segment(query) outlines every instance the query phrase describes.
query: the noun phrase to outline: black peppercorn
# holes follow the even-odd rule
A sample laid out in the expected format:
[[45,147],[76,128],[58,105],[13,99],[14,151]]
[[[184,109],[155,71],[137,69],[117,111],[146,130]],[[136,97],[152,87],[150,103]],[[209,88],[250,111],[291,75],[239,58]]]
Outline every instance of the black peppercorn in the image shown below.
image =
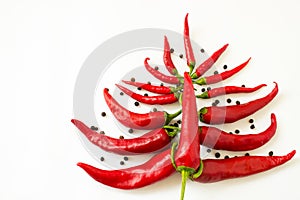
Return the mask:
[[216,152],[215,155],[216,158],[220,158],[220,156],[221,156],[219,152]]
[[91,130],[97,131],[98,129],[98,127],[93,126],[89,127],[91,128]]
[[128,131],[129,133],[133,133],[133,129],[130,128]]

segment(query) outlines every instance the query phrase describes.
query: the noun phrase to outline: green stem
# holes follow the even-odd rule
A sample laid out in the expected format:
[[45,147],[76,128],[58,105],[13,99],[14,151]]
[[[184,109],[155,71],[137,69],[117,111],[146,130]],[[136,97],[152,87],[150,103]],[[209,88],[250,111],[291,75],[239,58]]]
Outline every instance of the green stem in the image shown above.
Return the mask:
[[182,110],[180,110],[172,114],[166,113],[166,117],[165,115],[166,119],[165,125],[169,124],[171,120],[172,120],[176,117],[181,114]]
[[189,172],[185,170],[182,170],[181,172],[182,178],[181,189],[181,193],[180,200],[184,200],[185,189],[186,185],[186,181],[189,175]]
[[[165,128],[167,133],[170,137],[173,137],[177,135],[177,134],[180,130],[180,128],[171,126],[163,126],[164,130]],[[173,130],[171,131],[167,130],[169,129]]]
[[175,142],[172,144],[171,151],[171,162],[174,168],[177,170],[177,167],[175,161],[175,151],[178,144],[179,143]]
[[198,95],[196,95],[196,98],[200,98],[205,99],[209,98],[208,93],[207,91],[203,92],[202,94]]
[[175,88],[175,87],[170,88],[172,89],[170,90],[174,93],[179,91],[183,89],[183,86],[182,85]]
[[193,79],[198,79],[199,78],[195,72],[191,75],[192,80]]
[[200,121],[203,122],[204,122],[203,117],[203,115],[207,113],[208,111],[209,110],[205,107],[201,108],[198,112],[198,116]]
[[192,178],[195,179],[199,177],[202,173],[203,171],[203,166],[204,168],[203,163],[203,162],[204,161],[200,160],[200,165],[198,171],[192,175]]
[[202,85],[206,85],[206,79],[203,77],[195,81],[192,82],[195,84]]
[[182,105],[182,97],[183,93],[180,93],[179,100],[180,105]]
[[190,72],[189,70],[189,75],[191,75],[193,71],[195,64],[194,62],[191,62],[189,66]]
[[165,126],[162,127],[166,129],[178,130],[179,132],[180,128],[172,126],[165,125]]

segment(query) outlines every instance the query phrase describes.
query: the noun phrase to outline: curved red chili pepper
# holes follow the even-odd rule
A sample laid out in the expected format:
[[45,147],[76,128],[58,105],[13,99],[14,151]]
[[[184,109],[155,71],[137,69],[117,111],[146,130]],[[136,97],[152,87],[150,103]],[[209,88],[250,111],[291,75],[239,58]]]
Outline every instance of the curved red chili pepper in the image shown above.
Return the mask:
[[196,96],[197,98],[201,98],[205,99],[215,97],[226,94],[243,93],[249,93],[254,92],[267,85],[265,84],[261,84],[257,86],[252,88],[239,87],[235,86],[228,86],[216,88],[210,90],[202,93],[203,94],[197,95]]
[[219,129],[214,127],[210,127],[204,126],[200,127],[200,141],[202,145],[215,149],[221,150],[234,151],[247,151],[255,149],[260,147],[268,142],[274,135],[276,131],[277,125],[276,118],[275,114],[271,114],[271,125],[264,131],[260,133],[256,134],[252,134],[238,135],[230,134]]
[[146,90],[153,93],[162,94],[168,94],[173,93],[174,90],[175,92],[175,88],[171,87],[163,86],[157,86],[146,83],[136,82],[131,81],[127,81],[123,80],[124,83],[134,86],[139,87],[142,89]]
[[204,74],[205,72],[209,70],[222,54],[227,48],[228,46],[228,44],[226,44],[220,49],[213,53],[211,57],[210,57],[198,66],[195,71],[192,75],[191,77],[194,79],[198,78]]
[[173,76],[168,76],[152,68],[148,63],[148,60],[151,58],[147,58],[144,60],[144,64],[148,72],[149,72],[155,77],[159,80],[166,83],[173,84],[179,84],[180,82],[180,81],[177,77]]
[[171,138],[166,130],[162,128],[153,130],[139,137],[134,138],[130,139],[118,139],[110,137],[92,130],[82,122],[73,118],[71,121],[85,136],[90,142],[104,150],[115,153],[124,155],[133,154],[148,153],[153,152],[162,148],[169,144],[171,140]]
[[[134,189],[143,187],[152,184],[165,178],[171,175],[175,170],[170,160],[171,160],[170,149],[158,154],[143,164],[125,169],[117,170],[103,170],[84,163],[79,162],[77,165],[87,172],[92,178],[101,183],[111,187],[123,189]],[[249,156],[235,157],[227,159],[207,159],[202,161],[204,166],[201,176],[193,180],[203,183],[210,183],[235,178],[244,177],[266,171],[283,164],[290,160],[295,155],[296,151],[294,150],[285,156]]]
[[190,68],[190,73],[191,73],[195,65],[195,59],[191,43],[189,33],[188,16],[188,14],[187,13],[185,18],[184,25],[184,42],[185,52],[186,54],[187,64]]
[[175,170],[172,165],[171,162],[170,149],[156,155],[148,161],[141,165],[136,166],[125,169],[115,170],[106,170],[100,169],[84,163],[78,163],[77,165],[86,171],[92,178],[101,183],[115,188],[126,189],[134,189],[146,186],[163,179],[171,175]]
[[159,96],[145,96],[135,93],[132,91],[120,85],[116,84],[116,86],[126,94],[132,98],[140,102],[147,104],[153,105],[157,104],[162,105],[171,104],[177,102],[178,100],[177,94],[173,93],[171,94],[167,94]]
[[207,159],[203,161],[204,168],[200,177],[194,180],[203,183],[210,183],[224,180],[229,179],[243,177],[255,174],[261,172],[266,171],[283,164],[290,160],[296,153],[295,149],[286,155],[282,156],[249,156],[235,157],[227,159]]
[[185,187],[186,183],[186,179],[194,175],[198,176],[201,174],[196,173],[200,165],[200,141],[198,127],[198,117],[195,97],[193,84],[188,72],[184,72],[184,82],[182,100],[182,123],[179,144],[175,154],[175,160],[173,164],[177,171],[181,172],[182,178],[182,183],[181,200],[184,196]]
[[217,74],[206,77],[203,77],[194,82],[195,83],[199,85],[213,84],[225,80],[229,78],[240,71],[241,70],[248,64],[251,58],[250,57],[247,61],[236,67],[232,69],[221,73],[222,74]]
[[166,36],[164,36],[164,51],[163,60],[166,67],[169,72],[173,75],[177,75],[178,72],[171,58],[171,55],[170,48],[168,40]]
[[275,84],[275,88],[267,95],[266,96],[259,99],[254,100],[244,104],[229,106],[220,106],[204,107],[199,111],[200,117],[200,121],[204,122],[205,123],[214,124],[231,123],[237,121],[250,115],[262,108],[274,99],[278,92],[278,86],[276,82],[274,82]]
[[124,126],[135,129],[151,130],[152,129],[160,128],[164,125],[168,124],[172,119],[178,116],[181,112],[182,111],[178,111],[178,112],[173,114],[169,114],[166,112],[161,111],[146,113],[141,114],[139,113],[135,113],[128,110],[122,106],[109,94],[108,89],[105,88],[103,94],[104,92],[104,97],[107,104],[112,113],[118,121],[124,125]]

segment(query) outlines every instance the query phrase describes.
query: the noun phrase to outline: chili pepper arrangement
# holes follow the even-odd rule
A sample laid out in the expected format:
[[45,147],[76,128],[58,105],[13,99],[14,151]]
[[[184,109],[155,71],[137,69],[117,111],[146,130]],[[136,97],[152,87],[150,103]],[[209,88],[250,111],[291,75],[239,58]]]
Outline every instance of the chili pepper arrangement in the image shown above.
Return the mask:
[[[295,150],[283,156],[243,156],[220,159],[206,159],[200,157],[200,145],[219,150],[238,151],[249,151],[260,147],[268,142],[276,133],[277,123],[275,114],[271,114],[271,123],[267,129],[259,133],[234,135],[209,125],[235,122],[251,115],[270,103],[278,93],[278,85],[275,81],[274,89],[264,97],[242,104],[227,106],[213,106],[197,109],[196,101],[234,93],[252,93],[267,85],[261,84],[252,88],[229,86],[215,88],[196,95],[194,85],[208,85],[217,83],[229,78],[239,72],[249,63],[250,59],[235,68],[209,76],[203,76],[214,64],[226,49],[228,44],[219,49],[197,67],[191,43],[189,32],[188,13],[184,21],[184,44],[188,69],[182,76],[176,68],[172,60],[168,38],[164,36],[164,46],[163,61],[170,76],[152,68],[148,62],[150,58],[144,60],[145,69],[156,78],[165,83],[171,84],[175,86],[158,86],[147,83],[123,80],[125,84],[137,87],[156,94],[155,96],[144,96],[134,92],[119,84],[115,85],[124,93],[134,99],[145,104],[153,105],[158,104],[163,105],[179,102],[181,109],[174,113],[169,113],[162,111],[158,111],[147,113],[135,113],[126,109],[111,96],[107,87],[103,91],[104,98],[108,107],[114,116],[120,123],[129,128],[150,131],[143,135],[132,139],[114,138],[101,134],[90,128],[82,122],[76,119],[70,120],[84,135],[91,143],[106,151],[122,155],[142,154],[156,152],[155,156],[141,165],[119,170],[103,170],[81,162],[77,164],[94,179],[102,184],[121,189],[133,189],[142,187],[152,184],[165,178],[176,172],[181,173],[182,181],[180,200],[184,200],[185,187],[187,179],[202,183],[209,183],[256,174],[278,166],[290,160],[296,154]],[[169,123],[182,113],[181,128]],[[178,136],[178,143],[173,140],[174,136]]]

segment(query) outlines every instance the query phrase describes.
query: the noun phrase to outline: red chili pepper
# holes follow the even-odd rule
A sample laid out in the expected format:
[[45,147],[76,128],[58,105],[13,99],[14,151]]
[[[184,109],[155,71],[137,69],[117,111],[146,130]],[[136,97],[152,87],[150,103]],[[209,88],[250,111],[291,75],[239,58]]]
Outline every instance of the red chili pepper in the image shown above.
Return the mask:
[[195,71],[192,75],[191,77],[194,79],[198,78],[204,74],[207,70],[209,70],[222,54],[227,48],[228,46],[228,44],[226,44],[220,49],[213,53],[211,57],[210,57],[197,67]]
[[[116,170],[103,170],[84,163],[79,162],[77,165],[87,172],[92,178],[101,183],[115,188],[126,189],[134,189],[143,187],[151,184],[170,176],[175,170],[171,163],[170,149],[158,154],[144,164],[126,169]],[[204,166],[201,176],[193,180],[203,183],[210,183],[235,178],[244,177],[266,171],[283,164],[290,160],[295,155],[296,151],[294,150],[285,156],[249,156],[235,157],[227,159],[207,159],[202,161]]]
[[148,72],[149,72],[155,77],[159,80],[166,83],[173,84],[179,84],[180,82],[180,81],[177,77],[173,76],[168,76],[162,73],[157,70],[153,69],[148,63],[148,60],[151,58],[146,58],[144,62],[144,64]]
[[215,149],[221,150],[234,151],[247,151],[255,149],[260,147],[269,141],[274,135],[276,131],[277,125],[276,118],[275,114],[271,114],[271,125],[264,131],[260,133],[256,134],[235,135],[222,131],[219,129],[214,127],[210,127],[204,126],[200,127],[200,141],[202,145]]
[[199,85],[213,84],[227,79],[228,78],[229,78],[240,71],[241,70],[248,64],[251,58],[250,57],[247,61],[236,67],[232,69],[221,73],[222,74],[217,74],[206,77],[203,77],[193,82]]
[[161,86],[157,86],[146,83],[137,82],[129,81],[124,81],[123,79],[123,82],[130,85],[135,86],[148,91],[153,93],[162,94],[169,94],[174,92],[177,90],[173,87]]
[[231,123],[237,121],[250,115],[262,108],[274,99],[278,92],[278,86],[276,82],[273,83],[275,83],[275,87],[269,94],[264,97],[248,102],[248,103],[230,106],[220,106],[204,107],[199,111],[200,117],[200,121],[204,122],[205,123],[214,124]]
[[[197,178],[201,173],[201,169],[198,174],[198,168],[202,169],[200,166],[201,161],[200,158],[200,141],[198,127],[198,117],[195,97],[193,84],[189,75],[186,71],[184,74],[184,85],[182,99],[182,123],[179,144],[175,154],[175,160],[173,160],[173,164],[177,171],[181,172],[182,178],[182,182],[181,199],[183,199],[185,190],[186,180],[188,177],[193,178]],[[172,154],[176,150],[174,144]]]
[[115,153],[125,155],[132,154],[149,153],[160,149],[164,147],[171,142],[171,136],[176,134],[176,132],[169,133],[168,131],[162,128],[153,130],[139,137],[134,138],[130,139],[118,139],[110,137],[92,130],[82,122],[73,118],[71,121],[86,137],[90,142],[104,150]]
[[170,104],[174,103],[178,101],[178,95],[177,93],[167,94],[159,96],[145,96],[135,93],[132,91],[120,85],[116,84],[116,86],[126,94],[136,100],[143,103],[153,105],[157,104],[162,105]]
[[140,114],[141,113],[135,113],[128,110],[122,106],[109,94],[108,89],[104,89],[104,97],[107,104],[112,113],[118,121],[124,125],[124,126],[135,129],[151,130],[153,129],[160,128],[165,125],[169,123],[172,119],[178,116],[181,112],[181,110],[173,114],[170,114],[166,112],[162,111],[153,112]]
[[287,155],[281,156],[249,156],[235,157],[227,159],[208,159],[203,161],[204,168],[200,177],[194,180],[203,183],[210,183],[224,180],[229,179],[243,177],[269,170],[273,168],[283,164],[291,159],[295,155],[296,151],[294,150]]
[[164,36],[164,53],[163,57],[164,63],[168,71],[173,75],[177,75],[178,73],[178,72],[171,58],[171,55],[170,48],[168,40],[166,36]]
[[187,61],[187,65],[188,65],[190,69],[190,73],[192,72],[195,65],[195,60],[193,51],[190,39],[189,32],[188,18],[188,14],[187,13],[185,18],[184,25],[184,44],[185,50]]
[[254,92],[265,86],[266,86],[266,84],[262,84],[252,88],[239,87],[235,86],[228,86],[216,88],[210,90],[202,93],[203,94],[197,95],[196,96],[197,98],[201,98],[205,99],[215,97],[226,94],[243,93],[249,93]]
[[101,183],[115,188],[126,189],[134,189],[146,186],[163,179],[171,175],[175,170],[172,165],[170,159],[171,161],[170,155],[170,151],[169,149],[165,151],[156,155],[148,161],[141,165],[136,166],[125,169],[115,170],[106,170],[100,169],[84,163],[78,163],[77,165],[83,169],[93,178],[97,181]]

